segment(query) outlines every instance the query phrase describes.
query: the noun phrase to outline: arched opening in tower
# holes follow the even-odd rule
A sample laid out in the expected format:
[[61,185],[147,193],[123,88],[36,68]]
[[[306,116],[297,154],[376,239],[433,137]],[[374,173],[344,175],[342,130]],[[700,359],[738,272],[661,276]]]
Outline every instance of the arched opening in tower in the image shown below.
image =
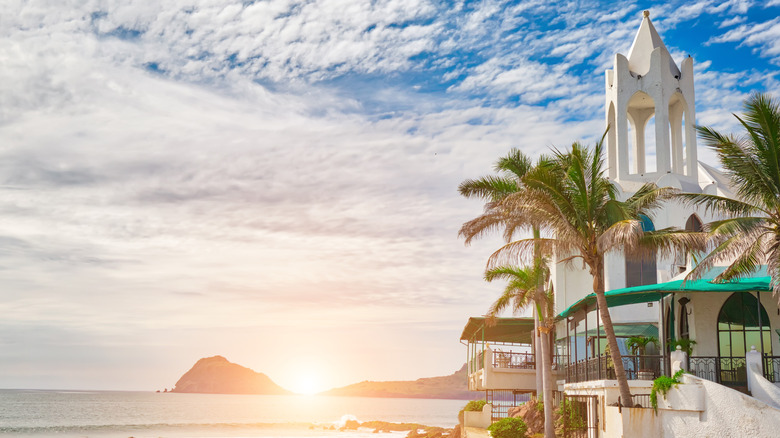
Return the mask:
[[655,142],[646,142],[648,129],[652,134],[655,124],[651,122],[655,114],[655,102],[652,97],[643,92],[637,91],[630,99],[628,103],[627,116],[629,123],[629,139],[630,145],[628,153],[629,161],[629,173],[642,175],[648,173],[652,173],[656,171],[656,147]]
[[671,139],[672,172],[679,174],[687,174],[686,163],[687,150],[686,137],[685,133],[686,129],[685,123],[686,113],[688,111],[686,102],[682,94],[678,91],[671,96],[669,106],[669,119]]

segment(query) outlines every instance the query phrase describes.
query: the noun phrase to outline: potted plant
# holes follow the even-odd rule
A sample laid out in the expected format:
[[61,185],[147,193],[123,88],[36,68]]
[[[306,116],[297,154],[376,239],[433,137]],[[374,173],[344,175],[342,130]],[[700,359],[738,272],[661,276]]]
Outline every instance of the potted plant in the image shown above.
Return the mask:
[[650,337],[644,336],[635,336],[628,339],[627,341],[631,354],[640,356],[636,366],[641,367],[638,371],[638,380],[653,380],[654,376],[654,370],[646,368],[648,358],[644,357],[648,344],[653,343],[656,347],[658,344],[658,338],[651,336]]

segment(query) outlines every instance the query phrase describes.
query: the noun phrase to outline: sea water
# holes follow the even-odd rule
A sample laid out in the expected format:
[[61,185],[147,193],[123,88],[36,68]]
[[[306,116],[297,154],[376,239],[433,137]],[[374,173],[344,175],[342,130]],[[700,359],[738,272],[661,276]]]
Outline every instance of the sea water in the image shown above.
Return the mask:
[[398,438],[405,436],[406,432],[374,434],[372,429],[341,432],[335,430],[350,418],[362,422],[374,420],[398,423],[417,423],[430,426],[451,427],[457,423],[457,414],[466,401],[460,400],[412,399],[350,397],[190,394],[141,392],[0,390],[0,436],[16,436],[28,438],[75,437],[117,438],[246,437],[314,438],[318,437],[347,438],[387,437]]

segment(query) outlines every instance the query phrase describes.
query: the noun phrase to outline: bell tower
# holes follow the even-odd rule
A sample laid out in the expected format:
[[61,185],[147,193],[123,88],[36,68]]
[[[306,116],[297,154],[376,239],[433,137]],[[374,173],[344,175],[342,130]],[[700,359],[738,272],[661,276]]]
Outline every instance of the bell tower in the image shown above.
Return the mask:
[[[614,56],[614,68],[606,71],[606,121],[609,127],[606,139],[607,160],[610,179],[620,181],[655,182],[667,174],[673,174],[681,179],[698,181],[698,166],[696,142],[693,67],[693,61],[690,56],[684,59],[679,68],[672,58],[649,18],[649,11],[644,11],[642,21],[627,57],[619,53]],[[646,132],[652,118],[654,129]],[[654,154],[655,166],[650,165]]]

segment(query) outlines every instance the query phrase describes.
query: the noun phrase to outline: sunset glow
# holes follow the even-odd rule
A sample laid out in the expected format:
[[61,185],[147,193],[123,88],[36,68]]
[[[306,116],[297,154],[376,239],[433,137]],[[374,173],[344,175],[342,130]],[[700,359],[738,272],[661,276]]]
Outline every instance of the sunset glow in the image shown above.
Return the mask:
[[[367,380],[404,380],[449,375],[465,364],[465,351],[457,339],[468,315],[483,315],[502,287],[482,281],[486,261],[503,240],[489,237],[466,247],[457,234],[462,223],[482,213],[483,202],[461,198],[457,184],[491,170],[495,159],[515,146],[535,159],[551,145],[564,147],[576,139],[592,145],[604,132],[604,72],[615,52],[628,53],[643,6],[634,2],[506,2],[254,0],[148,2],[5,2],[0,23],[0,186],[2,193],[0,272],[0,334],[0,388],[142,390],[169,389],[198,359],[216,355],[264,374],[288,391],[310,394]],[[732,116],[750,91],[778,90],[780,2],[717,2],[653,2],[652,16],[676,61],[692,55],[696,70],[696,122],[729,133],[739,129]],[[702,147],[698,159],[714,165],[718,160]]]
[[326,389],[321,382],[315,376],[311,375],[304,375],[299,377],[298,385],[290,389],[297,394],[306,395],[313,395],[318,393]]

